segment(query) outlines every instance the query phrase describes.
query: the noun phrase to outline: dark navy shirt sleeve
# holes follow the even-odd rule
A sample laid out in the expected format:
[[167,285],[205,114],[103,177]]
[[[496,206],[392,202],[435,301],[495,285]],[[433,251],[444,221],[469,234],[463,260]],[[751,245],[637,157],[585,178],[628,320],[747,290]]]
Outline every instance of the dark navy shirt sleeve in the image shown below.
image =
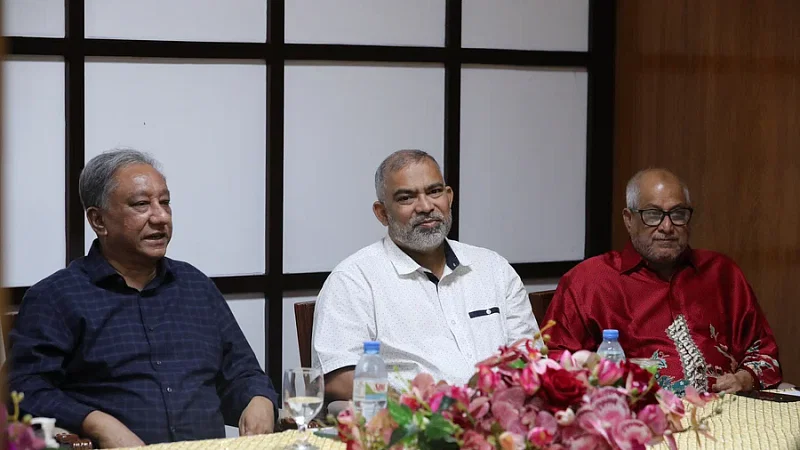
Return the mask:
[[38,285],[27,292],[10,338],[13,344],[10,358],[13,369],[10,380],[11,389],[25,394],[21,405],[24,411],[38,417],[59,417],[58,426],[76,433],[80,433],[82,423],[86,416],[96,409],[76,400],[60,390],[60,385],[64,382],[66,374],[64,367],[74,353],[77,338],[67,325],[65,318],[59,307],[60,302],[56,291],[41,289]]
[[237,427],[241,414],[254,396],[261,396],[270,400],[273,405],[273,412],[276,418],[278,413],[277,394],[270,380],[259,366],[257,359],[232,313],[229,306],[212,282],[210,289],[214,291],[219,310],[220,324],[220,331],[222,339],[223,357],[221,368],[216,381],[217,391],[222,403],[222,409],[226,424]]

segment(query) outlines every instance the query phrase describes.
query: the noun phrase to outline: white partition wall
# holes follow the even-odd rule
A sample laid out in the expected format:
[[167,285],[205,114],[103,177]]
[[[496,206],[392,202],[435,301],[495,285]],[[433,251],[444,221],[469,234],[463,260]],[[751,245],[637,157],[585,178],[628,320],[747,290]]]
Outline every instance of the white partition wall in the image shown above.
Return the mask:
[[[586,141],[587,77],[585,72],[485,66],[464,68],[462,72],[461,136],[461,187],[460,236],[465,241],[496,250],[514,263],[579,260],[583,258],[585,243]],[[548,239],[534,239],[545,235]]]
[[77,196],[77,181],[84,163],[104,150],[130,146],[150,153],[161,162],[172,196],[174,235],[167,256],[191,263],[210,276],[224,294],[266,372],[279,384],[284,367],[299,365],[293,303],[314,298],[331,270],[343,259],[385,235],[385,229],[373,216],[374,172],[382,160],[396,149],[423,149],[437,159],[455,193],[453,239],[493,249],[510,260],[531,291],[555,288],[560,276],[584,258],[609,249],[610,230],[613,64],[613,1],[576,0],[6,0],[3,25],[12,58],[5,63],[3,201],[4,287],[11,287],[12,300],[19,305],[28,286],[84,254],[94,240]]
[[3,62],[3,109],[9,113],[4,114],[2,183],[3,207],[2,218],[3,274],[3,286],[28,286],[64,267],[66,256],[64,225],[65,220],[64,187],[64,64],[62,60],[38,59],[13,60]]
[[[265,261],[265,164],[266,152],[265,65],[257,63],[174,61],[93,60],[86,63],[86,144],[85,157],[87,161],[101,152],[118,147],[131,147],[149,152],[161,162],[170,189],[174,230],[168,253],[169,257],[188,261],[210,276],[252,274],[263,274]],[[95,235],[87,223],[85,244],[88,249]]]
[[442,162],[443,152],[444,90],[444,70],[440,67],[374,66],[359,65],[338,66],[315,64],[287,65],[285,98],[284,243],[283,271],[287,273],[322,272],[331,270],[340,261],[356,250],[372,243],[385,234],[385,230],[372,213],[372,205],[375,200],[374,173],[381,161],[392,152],[404,148],[423,148]]

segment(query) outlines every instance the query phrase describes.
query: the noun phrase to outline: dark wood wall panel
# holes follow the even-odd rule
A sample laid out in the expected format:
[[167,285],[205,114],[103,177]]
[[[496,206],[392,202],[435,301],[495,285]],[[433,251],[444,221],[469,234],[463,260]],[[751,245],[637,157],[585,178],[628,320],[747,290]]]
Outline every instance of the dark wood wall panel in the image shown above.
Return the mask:
[[613,242],[618,249],[628,239],[621,218],[626,180],[637,170],[649,166],[667,167],[686,179],[697,211],[693,221],[692,245],[720,251],[734,258],[746,273],[778,339],[785,380],[800,385],[800,348],[794,333],[800,313],[800,96],[800,2],[793,0],[683,0],[618,0],[617,19],[614,208]]

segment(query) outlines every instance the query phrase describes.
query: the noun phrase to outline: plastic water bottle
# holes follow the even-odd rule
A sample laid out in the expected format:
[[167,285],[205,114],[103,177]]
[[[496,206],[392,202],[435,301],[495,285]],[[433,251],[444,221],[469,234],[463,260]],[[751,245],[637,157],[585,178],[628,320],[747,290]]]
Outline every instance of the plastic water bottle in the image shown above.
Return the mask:
[[368,421],[382,409],[386,407],[388,387],[388,376],[385,364],[380,354],[380,343],[376,341],[365,341],[364,346],[364,352],[356,366],[354,375],[353,398],[356,414],[360,414]]
[[615,329],[605,329],[603,332],[603,341],[597,351],[598,355],[612,362],[618,363],[626,359],[624,352],[618,340],[619,336],[619,331]]

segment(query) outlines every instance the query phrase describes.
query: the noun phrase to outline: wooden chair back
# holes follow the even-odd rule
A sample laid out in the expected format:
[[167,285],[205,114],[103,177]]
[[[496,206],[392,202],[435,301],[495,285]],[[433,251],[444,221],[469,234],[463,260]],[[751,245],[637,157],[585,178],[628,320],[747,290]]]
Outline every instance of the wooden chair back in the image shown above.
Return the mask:
[[294,305],[295,317],[297,331],[298,345],[300,355],[300,359],[302,367],[311,367],[311,353],[313,326],[313,322],[315,306],[315,301],[299,302]]
[[543,321],[548,307],[553,298],[556,291],[554,290],[549,290],[547,291],[543,291],[533,292],[529,294],[529,298],[533,313],[540,327],[544,326]]

